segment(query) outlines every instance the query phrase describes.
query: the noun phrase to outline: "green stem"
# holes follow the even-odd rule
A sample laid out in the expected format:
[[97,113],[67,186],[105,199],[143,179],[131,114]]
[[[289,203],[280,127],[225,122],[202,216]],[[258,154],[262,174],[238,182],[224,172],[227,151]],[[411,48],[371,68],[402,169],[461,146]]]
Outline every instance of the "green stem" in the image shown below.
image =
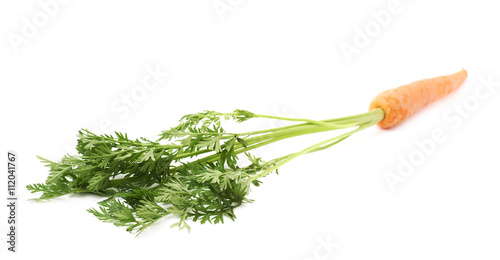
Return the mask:
[[383,119],[384,115],[383,110],[380,114],[380,112],[375,113],[372,119],[368,122],[359,126],[359,127],[354,130],[332,138],[326,140],[311,146],[299,152],[280,157],[285,159],[283,159],[273,166],[253,176],[250,180],[253,181],[266,175],[282,166],[293,159],[305,154],[325,149],[334,145],[344,140],[349,137],[355,133],[367,128],[377,123]]
[[[355,126],[367,125],[371,126],[383,119],[384,113],[382,109],[376,109],[369,112],[358,115],[359,119],[357,120],[356,125],[352,125],[352,119],[356,119],[355,116],[348,118],[342,118],[342,120],[348,120],[347,124],[334,126],[323,126],[304,124],[303,126],[289,129],[284,129],[276,132],[250,138],[246,138],[247,147],[244,147],[240,144],[235,145],[235,153],[238,154],[282,140],[303,135],[341,129],[349,128]],[[199,162],[213,162],[218,160],[220,156],[219,154],[213,154],[199,160]],[[338,120],[336,118],[331,120],[324,120],[325,123]],[[367,127],[350,132],[352,134]],[[326,147],[322,149],[328,148]]]
[[[297,153],[290,154],[274,160],[279,161],[276,165],[254,176],[253,180],[259,178],[268,174],[284,164],[301,155],[307,153],[325,149],[342,141],[353,134],[375,124],[384,118],[384,111],[379,108],[368,112],[351,116],[344,117],[319,121],[309,120],[309,122],[305,123],[282,127],[265,130],[242,133],[232,135],[247,135],[251,137],[244,138],[246,143],[246,147],[239,143],[235,145],[235,153],[238,154],[245,152],[279,141],[293,137],[322,132],[349,128],[357,126],[358,128],[354,130],[311,146]],[[180,159],[188,157],[196,156],[214,151],[207,149],[197,151],[177,156],[174,159]],[[212,154],[195,161],[198,163],[219,161],[220,154]],[[258,117],[263,117],[293,121],[304,121],[304,119],[294,119],[269,116],[255,115]],[[109,181],[109,186],[111,187],[120,183],[124,179],[115,179]],[[140,178],[134,176],[126,179],[130,181],[139,180]]]

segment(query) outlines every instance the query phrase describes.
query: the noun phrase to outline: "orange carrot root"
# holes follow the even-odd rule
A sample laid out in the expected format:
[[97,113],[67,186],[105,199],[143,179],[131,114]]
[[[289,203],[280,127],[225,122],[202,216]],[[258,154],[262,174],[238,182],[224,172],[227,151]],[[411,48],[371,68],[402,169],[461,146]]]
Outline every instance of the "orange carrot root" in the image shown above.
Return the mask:
[[445,96],[460,86],[467,76],[467,71],[463,69],[463,70],[453,74],[418,81],[392,89],[383,92],[376,96],[370,104],[369,109],[372,110],[379,107],[383,109],[386,117],[377,124],[384,129],[393,127],[425,106]]

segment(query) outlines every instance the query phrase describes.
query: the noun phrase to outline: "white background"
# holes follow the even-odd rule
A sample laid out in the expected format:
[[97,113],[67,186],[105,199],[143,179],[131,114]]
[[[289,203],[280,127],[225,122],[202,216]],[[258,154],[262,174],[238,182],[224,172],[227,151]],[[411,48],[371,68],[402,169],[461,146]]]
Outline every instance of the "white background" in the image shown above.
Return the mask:
[[[150,1],[72,1],[45,9],[36,1],[1,1],[0,6],[1,153],[10,149],[18,152],[19,232],[17,254],[6,252],[7,207],[0,207],[0,259],[25,259],[36,256],[57,259],[113,258],[202,259],[498,259],[500,255],[500,173],[498,165],[499,130],[498,117],[500,94],[498,89],[480,101],[475,94],[481,78],[499,82],[500,40],[498,30],[500,19],[495,1],[396,1],[392,8],[389,0],[379,1]],[[27,202],[36,196],[25,191],[24,185],[45,181],[48,171],[36,158],[36,154],[55,160],[72,151],[78,130],[83,127],[98,132],[123,131],[134,137],[143,136],[154,140],[159,132],[172,126],[182,115],[207,110],[227,112],[238,108],[269,115],[323,119],[365,112],[372,98],[381,91],[420,79],[453,73],[463,67],[469,71],[469,78],[458,91],[426,108],[396,128],[387,131],[372,127],[330,149],[301,157],[281,168],[280,174],[266,177],[262,186],[252,190],[251,197],[256,202],[237,208],[237,221],[218,225],[191,223],[192,233],[169,228],[172,220],[161,221],[137,238],[120,228],[101,222],[85,211],[101,199],[91,196],[67,196],[43,203]],[[397,173],[402,161],[423,153],[416,142],[431,138],[433,131],[443,131],[446,139],[414,166],[413,172],[391,190],[384,176],[388,172]],[[336,133],[320,136],[289,140],[259,151],[263,155],[292,151]],[[170,72],[155,89],[145,90],[141,85],[148,67]],[[341,48],[345,44],[355,45],[360,36],[359,30],[370,35],[348,62]],[[2,206],[6,199],[6,172],[4,168],[1,189]],[[260,128],[273,127],[281,124],[263,120],[253,125]],[[453,110],[465,103],[467,115],[459,115]],[[132,96],[133,106],[123,103],[122,97]],[[213,6],[233,5],[225,13]],[[390,11],[396,11],[378,21],[376,17]],[[27,29],[36,18],[35,31]],[[445,120],[446,115],[462,122]],[[112,124],[103,129],[103,122]]]

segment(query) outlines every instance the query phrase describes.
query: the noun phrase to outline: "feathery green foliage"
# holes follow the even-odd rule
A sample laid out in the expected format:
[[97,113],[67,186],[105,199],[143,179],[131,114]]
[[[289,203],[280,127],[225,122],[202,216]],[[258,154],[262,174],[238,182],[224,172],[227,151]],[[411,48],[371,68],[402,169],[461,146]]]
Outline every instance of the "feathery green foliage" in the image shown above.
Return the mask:
[[[252,186],[259,186],[262,178],[298,156],[327,148],[345,139],[356,132],[375,124],[383,119],[383,110],[378,109],[352,116],[320,121],[260,115],[243,110],[236,110],[232,113],[221,113],[213,111],[207,111],[182,117],[178,125],[162,132],[156,142],[145,138],[131,139],[124,133],[97,135],[85,129],[79,130],[77,146],[78,155],[66,155],[58,163],[39,157],[42,163],[50,169],[46,182],[28,185],[27,190],[43,193],[37,200],[45,200],[73,193],[89,193],[107,197],[95,208],[87,210],[100,220],[124,227],[130,232],[140,233],[160,219],[171,214],[179,220],[171,226],[189,230],[188,221],[198,221],[202,223],[223,223],[225,218],[236,219],[235,208],[244,203],[251,202],[248,196]],[[353,130],[311,146],[301,151],[267,161],[248,152],[253,149],[292,137],[344,128],[354,128]],[[270,129],[240,133],[227,133],[221,126],[224,120],[233,120],[240,123],[253,118],[262,118],[304,122],[298,124]],[[242,154],[250,162],[246,165],[241,165],[239,158]]]

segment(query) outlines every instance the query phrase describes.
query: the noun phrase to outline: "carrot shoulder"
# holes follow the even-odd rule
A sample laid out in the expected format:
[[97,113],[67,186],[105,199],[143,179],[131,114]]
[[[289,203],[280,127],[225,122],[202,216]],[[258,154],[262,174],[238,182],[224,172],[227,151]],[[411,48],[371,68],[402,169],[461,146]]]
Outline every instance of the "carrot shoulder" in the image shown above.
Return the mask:
[[383,109],[386,117],[377,124],[382,128],[389,128],[393,127],[425,106],[443,97],[459,87],[468,75],[466,69],[453,74],[421,80],[389,90],[383,92],[376,96],[370,104],[369,109],[372,110],[379,107]]

